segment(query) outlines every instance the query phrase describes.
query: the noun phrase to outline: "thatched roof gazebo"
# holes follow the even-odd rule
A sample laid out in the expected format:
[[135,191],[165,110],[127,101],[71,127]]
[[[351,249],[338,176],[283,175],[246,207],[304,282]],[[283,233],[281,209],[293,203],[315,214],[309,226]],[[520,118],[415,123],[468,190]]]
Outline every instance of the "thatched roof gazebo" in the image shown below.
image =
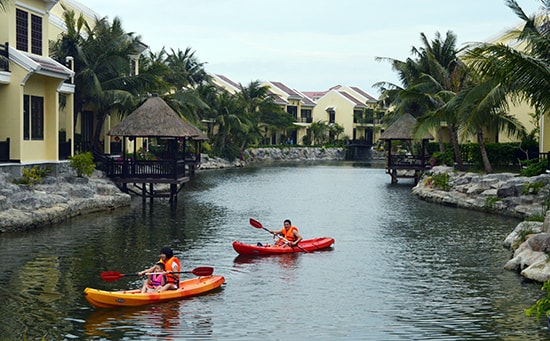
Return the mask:
[[115,127],[109,131],[107,135],[113,136],[136,137],[191,137],[199,135],[197,128],[184,121],[164,100],[157,96],[153,95]]
[[[157,96],[152,96],[115,127],[110,130],[106,135],[122,137],[122,160],[112,160],[107,168],[107,174],[117,182],[122,184],[125,191],[129,190],[127,184],[132,183],[141,190],[141,195],[144,197],[165,196],[154,192],[153,183],[170,183],[170,201],[177,200],[177,194],[189,179],[186,173],[186,166],[195,168],[195,157],[186,158],[186,142],[190,140],[201,141],[207,137],[197,128],[186,122],[163,100]],[[166,141],[166,150],[162,153],[162,157],[153,160],[139,158],[137,149],[137,138],[155,138]],[[133,142],[134,150],[129,159],[126,148],[127,140]],[[147,149],[147,144],[142,142],[141,148]],[[150,188],[148,193],[146,187],[147,182]]]
[[[399,178],[414,178],[416,184],[423,173],[427,166],[426,159],[426,146],[429,140],[435,139],[431,134],[427,133],[420,137],[414,135],[417,120],[412,115],[407,113],[402,116],[386,129],[379,139],[386,141],[387,163],[386,172],[392,176],[392,183],[396,183]],[[411,153],[392,155],[392,141],[397,141],[406,142],[411,148]],[[415,155],[412,146],[414,140],[421,140],[421,145],[420,152]]]

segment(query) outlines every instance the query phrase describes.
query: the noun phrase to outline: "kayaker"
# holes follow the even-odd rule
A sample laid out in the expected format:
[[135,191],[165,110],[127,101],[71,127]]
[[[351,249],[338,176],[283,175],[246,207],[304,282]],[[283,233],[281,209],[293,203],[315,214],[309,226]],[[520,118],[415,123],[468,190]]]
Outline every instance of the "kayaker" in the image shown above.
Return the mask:
[[282,245],[287,244],[290,246],[295,246],[303,239],[299,232],[297,227],[293,226],[290,219],[284,220],[284,225],[281,230],[275,231],[268,231],[275,235],[282,235],[282,240],[280,240],[275,244]]
[[153,268],[153,273],[147,275],[147,281],[143,285],[141,291],[143,293],[155,291],[166,284],[165,269],[164,263],[158,262]]
[[[173,255],[172,249],[168,247],[163,247],[160,251],[160,258],[159,262],[161,262],[164,264],[166,273],[166,283],[162,286],[157,289],[157,292],[162,292],[168,290],[174,290],[178,289],[180,276],[179,274],[181,267],[179,259]],[[150,268],[137,273],[141,276],[153,272],[154,266]]]

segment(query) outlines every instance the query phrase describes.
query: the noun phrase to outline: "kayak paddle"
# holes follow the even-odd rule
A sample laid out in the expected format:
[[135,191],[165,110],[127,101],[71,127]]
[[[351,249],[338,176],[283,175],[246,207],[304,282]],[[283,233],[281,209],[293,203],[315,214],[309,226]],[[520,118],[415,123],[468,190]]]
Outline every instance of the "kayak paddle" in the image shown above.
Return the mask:
[[[275,236],[275,233],[271,232],[270,230],[266,228],[258,221],[252,218],[249,219],[251,225],[256,228],[260,228],[265,230],[271,233]],[[307,253],[311,252],[303,248],[297,244],[296,247]],[[286,243],[290,243],[289,242],[286,238],[283,237],[279,237],[282,238]],[[290,247],[294,247],[295,246],[289,245]]]
[[[114,281],[118,280],[123,277],[128,276],[141,276],[137,273],[129,274],[124,274],[114,271],[107,271],[100,274],[101,279],[105,281]],[[205,267],[198,267],[190,271],[168,272],[169,273],[191,273],[197,276],[209,276],[213,274],[214,268],[213,267],[209,267],[203,266]],[[160,274],[158,273],[147,273],[150,274]]]

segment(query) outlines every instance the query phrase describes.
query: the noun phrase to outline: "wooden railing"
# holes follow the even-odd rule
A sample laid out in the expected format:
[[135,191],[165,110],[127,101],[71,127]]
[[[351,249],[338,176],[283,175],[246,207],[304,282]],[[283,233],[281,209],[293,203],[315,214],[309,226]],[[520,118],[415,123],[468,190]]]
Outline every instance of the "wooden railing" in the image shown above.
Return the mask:
[[102,160],[104,169],[108,176],[117,178],[148,179],[176,179],[184,177],[186,173],[185,168],[185,160],[123,160],[119,158],[111,158],[107,157]]
[[407,169],[418,169],[426,167],[421,157],[412,155],[392,155],[388,166],[392,168]]

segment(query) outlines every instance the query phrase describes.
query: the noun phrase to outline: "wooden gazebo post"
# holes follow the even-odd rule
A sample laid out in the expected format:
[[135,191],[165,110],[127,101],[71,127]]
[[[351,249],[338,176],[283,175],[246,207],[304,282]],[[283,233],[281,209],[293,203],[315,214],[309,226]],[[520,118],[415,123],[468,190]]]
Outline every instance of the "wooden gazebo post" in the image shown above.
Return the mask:
[[[109,131],[107,135],[114,136],[119,136],[123,138],[123,158],[121,175],[114,172],[110,175],[117,183],[122,185],[124,191],[129,192],[127,184],[132,183],[138,188],[141,183],[141,195],[144,201],[148,195],[152,200],[155,195],[154,184],[159,183],[168,184],[170,188],[169,197],[170,202],[177,202],[177,194],[189,180],[185,170],[185,151],[187,138],[204,136],[199,129],[186,122],[158,96],[152,96],[114,128]],[[164,159],[154,160],[137,160],[137,141],[140,137],[167,139],[167,149]],[[134,151],[130,166],[127,154],[126,139],[134,141]],[[179,139],[183,139],[183,154],[178,153]],[[159,193],[159,196],[167,196],[166,193]],[[149,191],[147,194],[147,184],[149,184]]]

